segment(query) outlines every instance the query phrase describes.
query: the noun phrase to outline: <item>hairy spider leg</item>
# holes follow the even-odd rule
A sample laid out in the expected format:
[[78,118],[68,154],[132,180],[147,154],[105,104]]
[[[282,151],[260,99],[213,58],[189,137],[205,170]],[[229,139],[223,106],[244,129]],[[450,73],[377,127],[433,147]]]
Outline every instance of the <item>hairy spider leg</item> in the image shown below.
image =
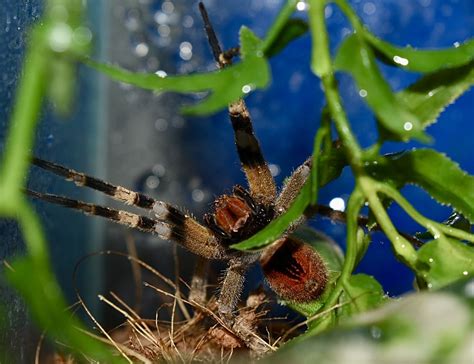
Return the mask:
[[309,157],[305,162],[298,167],[286,181],[279,195],[276,200],[275,206],[276,216],[280,215],[286,211],[291,205],[296,198],[308,179],[311,173],[312,163],[312,157]]
[[[239,158],[248,182],[251,195],[258,202],[269,205],[275,203],[276,193],[276,186],[272,175],[262,153],[259,142],[254,133],[252,124],[249,112],[243,99],[239,99],[229,105],[229,114],[234,133],[234,138]],[[230,52],[223,52],[213,28],[206,10],[203,4],[199,2],[199,6],[203,19],[206,33],[215,59],[220,69],[232,63],[230,56],[235,55],[236,51]]]
[[84,186],[101,192],[120,202],[130,205],[146,209],[152,209],[156,202],[156,200],[141,193],[129,190],[121,186],[117,186],[74,170],[49,161],[44,160],[39,158],[33,157],[31,162],[38,167],[53,173],[75,183],[76,185],[81,187]]
[[[207,259],[223,259],[226,255],[225,249],[221,245],[213,234],[211,230],[200,224],[190,216],[185,214],[175,207],[160,201],[154,200],[152,205],[156,219],[154,219],[125,211],[114,209],[63,197],[58,195],[42,193],[30,190],[24,191],[32,197],[69,208],[77,210],[89,215],[100,216],[119,224],[141,231],[158,235],[162,239],[175,242],[197,255],[201,256]],[[132,195],[138,195],[147,197],[147,201],[152,199],[146,196],[119,186],[115,186],[74,171],[74,176],[83,176],[85,181],[95,180],[101,182],[99,185],[104,185],[108,186],[108,192],[112,189],[117,189],[122,191],[126,190]],[[109,195],[122,202],[127,202],[115,195]],[[62,172],[63,170],[72,171],[64,167],[54,164],[55,167],[60,167]],[[95,189],[97,188],[87,185],[87,186]],[[101,189],[96,189],[104,193]],[[52,165],[54,163],[47,162]]]

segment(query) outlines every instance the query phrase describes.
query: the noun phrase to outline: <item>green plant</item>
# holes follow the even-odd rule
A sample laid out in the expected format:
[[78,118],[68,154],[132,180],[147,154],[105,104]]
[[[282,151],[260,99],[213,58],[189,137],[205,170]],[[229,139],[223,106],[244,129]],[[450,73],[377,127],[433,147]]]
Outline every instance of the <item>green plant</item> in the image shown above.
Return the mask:
[[[68,25],[72,31],[80,28],[81,2],[50,1],[43,19],[44,25],[33,28],[24,73],[17,96],[17,105],[30,105],[26,108],[16,107],[12,117],[10,133],[0,173],[0,212],[3,216],[16,217],[22,227],[30,255],[14,265],[15,273],[8,273],[9,279],[27,299],[36,318],[51,335],[67,341],[76,349],[98,356],[109,353],[95,343],[72,329],[73,320],[63,313],[64,303],[50,270],[46,246],[38,220],[21,192],[28,165],[34,127],[45,95],[49,93],[56,105],[68,105],[71,99],[60,99],[71,92],[58,92],[55,88],[70,90],[74,64],[73,59],[80,60],[116,80],[153,90],[186,93],[209,91],[210,95],[200,103],[185,108],[184,112],[199,115],[206,115],[226,107],[229,102],[246,95],[243,90],[264,88],[270,80],[269,57],[275,56],[292,40],[309,31],[312,38],[311,70],[322,81],[327,103],[321,114],[321,122],[314,141],[312,176],[292,206],[285,214],[248,240],[232,247],[241,250],[260,249],[275,241],[293,221],[316,206],[319,188],[337,178],[344,167],[349,166],[355,178],[355,187],[350,197],[345,218],[347,225],[347,250],[343,260],[309,231],[302,232],[333,268],[334,273],[326,291],[317,301],[304,305],[288,304],[311,320],[305,338],[319,333],[358,313],[378,307],[386,301],[381,287],[373,277],[351,274],[370,243],[370,230],[377,227],[390,238],[395,256],[415,272],[420,289],[435,290],[474,274],[474,238],[470,225],[474,219],[474,177],[465,173],[450,159],[432,149],[424,148],[393,155],[380,155],[380,148],[385,141],[431,140],[424,130],[438,119],[443,110],[474,83],[474,39],[455,48],[436,50],[420,50],[396,47],[377,38],[367,30],[345,0],[333,1],[348,18],[355,32],[342,42],[334,59],[330,54],[324,12],[327,0],[309,0],[309,23],[291,18],[298,1],[288,0],[264,39],[260,39],[248,28],[242,27],[240,34],[241,62],[222,70],[208,73],[160,78],[153,74],[137,74],[87,58],[88,41],[70,41],[65,48],[60,37],[55,44],[55,30],[64,23],[47,10],[60,3],[72,13]],[[367,94],[366,100],[377,120],[379,139],[372,147],[362,149],[354,135],[342,104],[335,76],[335,72],[348,72]],[[436,222],[420,214],[398,191],[406,184],[417,184],[441,203],[449,205],[467,220],[467,226]],[[417,250],[397,229],[385,210],[392,203],[396,203],[414,220],[426,229],[423,246]],[[422,73],[421,78],[405,90],[394,94],[378,69],[377,60],[402,69]],[[53,81],[48,91],[42,86],[48,74],[56,74],[51,68],[66,75],[70,82]],[[362,227],[358,219],[361,208],[367,203],[370,210],[369,222]],[[331,131],[334,125],[343,148],[333,147]],[[38,284],[25,284],[34,270]],[[38,305],[38,296],[48,300],[48,305]]]

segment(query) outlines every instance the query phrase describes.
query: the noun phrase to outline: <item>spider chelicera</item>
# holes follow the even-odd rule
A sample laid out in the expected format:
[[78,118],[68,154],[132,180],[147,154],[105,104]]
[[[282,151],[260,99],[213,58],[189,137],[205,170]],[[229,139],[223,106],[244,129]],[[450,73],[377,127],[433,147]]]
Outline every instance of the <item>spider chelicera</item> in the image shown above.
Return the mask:
[[[228,246],[249,238],[287,210],[305,183],[311,171],[310,158],[297,168],[289,178],[279,194],[269,168],[262,154],[259,143],[254,133],[250,116],[244,101],[241,99],[229,105],[229,114],[234,133],[235,142],[243,171],[248,182],[248,189],[235,185],[231,194],[221,196],[214,201],[212,211],[205,215],[202,224],[172,205],[137,192],[112,184],[45,160],[33,158],[32,164],[72,181],[79,186],[85,186],[104,193],[125,204],[152,211],[154,218],[71,199],[61,196],[28,190],[26,192],[33,197],[107,219],[147,233],[155,234],[163,239],[177,243],[205,260],[219,260],[227,262],[225,277],[221,284],[218,302],[218,313],[226,323],[232,322],[244,282],[245,273],[252,264],[260,262],[269,285],[284,299],[295,302],[308,302],[320,296],[327,283],[327,270],[321,258],[309,245],[290,235],[304,219],[295,222],[282,237],[261,252],[243,252],[232,249]],[[223,52],[210,23],[204,5],[199,5],[211,47],[219,68],[227,66],[239,51]]]

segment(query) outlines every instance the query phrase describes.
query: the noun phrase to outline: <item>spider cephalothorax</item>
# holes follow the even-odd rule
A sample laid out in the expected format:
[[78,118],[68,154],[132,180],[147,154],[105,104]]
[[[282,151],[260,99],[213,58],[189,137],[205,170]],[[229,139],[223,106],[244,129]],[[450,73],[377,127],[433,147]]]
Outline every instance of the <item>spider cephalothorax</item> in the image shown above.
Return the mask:
[[237,185],[233,189],[232,195],[224,195],[217,198],[213,205],[213,212],[205,215],[204,220],[207,226],[213,230],[222,240],[224,244],[229,245],[246,239],[265,227],[273,218],[275,214],[274,208],[272,204],[265,204],[257,202],[253,199],[249,192],[241,186]]

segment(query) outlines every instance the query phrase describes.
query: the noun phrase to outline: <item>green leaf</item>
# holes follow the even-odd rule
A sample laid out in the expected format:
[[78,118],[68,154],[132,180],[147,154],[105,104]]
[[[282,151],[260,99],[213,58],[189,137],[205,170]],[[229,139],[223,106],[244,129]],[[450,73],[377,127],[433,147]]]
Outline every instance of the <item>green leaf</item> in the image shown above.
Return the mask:
[[318,178],[320,187],[325,186],[325,185],[339,177],[343,170],[348,164],[343,148],[338,146],[332,146],[328,151],[323,150],[321,155],[319,159]]
[[285,232],[292,222],[296,220],[301,216],[308,205],[311,197],[311,181],[308,180],[288,210],[283,214],[273,221],[265,228],[246,240],[237,244],[231,245],[230,248],[240,250],[249,250],[262,248],[270,244],[276,240]]
[[474,248],[456,240],[444,237],[439,238],[424,244],[417,253],[418,257],[417,264],[417,281],[423,286],[433,289],[437,289],[458,280],[474,275]]
[[281,29],[276,37],[265,52],[265,57],[272,57],[276,55],[282,51],[289,43],[305,34],[309,29],[308,25],[304,20],[300,19],[288,19],[286,23],[282,29]]
[[404,104],[400,103],[393,93],[388,84],[382,76],[376,64],[372,49],[366,45],[360,37],[356,35],[350,35],[343,43],[338,51],[335,61],[335,66],[338,70],[349,72],[354,78],[359,88],[367,91],[366,100],[376,115],[379,121],[383,127],[403,140],[407,140],[411,138],[417,138],[426,142],[427,137],[423,132],[423,126],[420,119],[407,108]]
[[433,50],[418,49],[411,47],[397,47],[378,38],[368,31],[364,31],[363,35],[368,44],[374,48],[376,56],[384,62],[407,70],[419,72],[433,72],[445,68],[458,67],[470,62],[474,59],[474,38],[457,47]]
[[270,79],[270,70],[267,60],[258,52],[261,42],[248,28],[242,27],[240,35],[241,39],[241,51],[244,58],[240,63],[212,72],[187,75],[161,77],[154,74],[135,73],[123,69],[119,67],[101,63],[90,59],[83,61],[88,65],[116,80],[142,88],[157,91],[167,91],[183,93],[192,93],[208,91],[212,94],[196,105],[183,108],[184,113],[196,115],[208,115],[218,111],[247,93],[253,89],[266,87]]
[[398,101],[406,106],[421,122],[423,127],[425,128],[434,122],[449,104],[453,102],[474,84],[474,62],[456,68],[441,70],[437,72],[426,75],[403,91],[397,93],[396,97]]
[[242,26],[239,31],[240,47],[240,52],[241,56],[245,59],[246,58],[258,56],[262,56],[261,54],[259,55],[260,48],[263,41],[257,37],[248,27]]
[[449,205],[462,214],[472,222],[474,221],[474,177],[461,170],[458,165],[446,156],[431,149],[413,149],[412,151],[384,157],[374,163],[370,164],[366,166],[367,171],[375,178],[384,181],[393,183],[398,189],[407,184],[414,184],[419,186],[425,190],[433,197],[441,203]]
[[338,301],[343,305],[337,313],[338,317],[349,317],[378,307],[387,301],[385,294],[381,285],[374,277],[364,274],[358,274],[350,277],[347,283],[343,285],[344,289]]

